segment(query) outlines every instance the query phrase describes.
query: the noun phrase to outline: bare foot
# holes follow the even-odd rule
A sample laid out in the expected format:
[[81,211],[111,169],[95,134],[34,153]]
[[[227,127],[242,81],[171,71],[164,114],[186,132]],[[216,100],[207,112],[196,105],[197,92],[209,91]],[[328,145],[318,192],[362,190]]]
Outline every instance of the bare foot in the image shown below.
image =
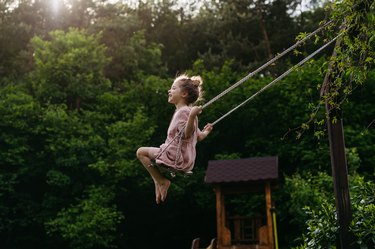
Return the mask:
[[164,202],[167,196],[167,193],[171,183],[169,180],[167,180],[162,184],[160,185],[159,183],[158,185],[161,196],[161,201],[163,201]]
[[153,182],[155,183],[155,189],[156,203],[159,204],[160,204],[161,199],[161,195],[160,190],[158,186],[157,182]]

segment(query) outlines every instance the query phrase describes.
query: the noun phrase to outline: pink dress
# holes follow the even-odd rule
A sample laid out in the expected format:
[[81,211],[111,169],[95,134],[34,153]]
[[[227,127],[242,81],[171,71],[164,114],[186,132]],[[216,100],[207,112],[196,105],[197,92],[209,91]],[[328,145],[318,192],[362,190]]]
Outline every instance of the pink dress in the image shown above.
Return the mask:
[[196,156],[196,152],[195,147],[197,142],[198,136],[198,119],[195,120],[194,125],[194,130],[192,136],[186,140],[184,137],[184,133],[182,133],[182,138],[176,137],[179,133],[185,126],[187,122],[191,109],[192,108],[187,106],[176,110],[173,116],[168,129],[166,141],[160,146],[159,156],[155,159],[157,164],[163,164],[167,166],[175,168],[179,170],[186,171],[192,170],[194,166]]

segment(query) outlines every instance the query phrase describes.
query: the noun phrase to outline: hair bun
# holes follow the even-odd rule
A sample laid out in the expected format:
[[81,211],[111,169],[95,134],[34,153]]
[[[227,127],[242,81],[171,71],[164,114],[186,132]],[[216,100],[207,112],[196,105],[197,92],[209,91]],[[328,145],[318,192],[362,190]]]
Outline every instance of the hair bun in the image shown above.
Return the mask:
[[199,76],[193,76],[192,75],[191,80],[194,86],[198,87],[202,85],[203,83],[203,81],[201,77]]

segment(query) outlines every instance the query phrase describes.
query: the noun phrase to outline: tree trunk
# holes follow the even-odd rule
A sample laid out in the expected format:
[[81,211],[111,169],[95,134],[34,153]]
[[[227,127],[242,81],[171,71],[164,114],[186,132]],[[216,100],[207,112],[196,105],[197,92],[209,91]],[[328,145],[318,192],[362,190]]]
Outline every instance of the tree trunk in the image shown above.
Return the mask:
[[257,12],[259,17],[259,21],[260,27],[263,37],[266,51],[266,55],[268,59],[272,59],[272,52],[270,43],[266,26],[266,22],[264,18],[261,4],[257,4]]

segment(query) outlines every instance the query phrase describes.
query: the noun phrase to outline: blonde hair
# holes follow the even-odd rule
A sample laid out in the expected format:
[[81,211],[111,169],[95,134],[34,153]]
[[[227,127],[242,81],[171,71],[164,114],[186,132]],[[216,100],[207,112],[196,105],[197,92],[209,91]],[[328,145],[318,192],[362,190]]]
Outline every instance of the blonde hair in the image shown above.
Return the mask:
[[188,96],[187,95],[186,101],[188,105],[195,104],[198,102],[203,100],[203,92],[202,87],[203,81],[201,77],[199,76],[194,76],[190,77],[184,74],[179,76],[175,79],[175,82],[178,82],[180,87],[182,91],[186,91]]

